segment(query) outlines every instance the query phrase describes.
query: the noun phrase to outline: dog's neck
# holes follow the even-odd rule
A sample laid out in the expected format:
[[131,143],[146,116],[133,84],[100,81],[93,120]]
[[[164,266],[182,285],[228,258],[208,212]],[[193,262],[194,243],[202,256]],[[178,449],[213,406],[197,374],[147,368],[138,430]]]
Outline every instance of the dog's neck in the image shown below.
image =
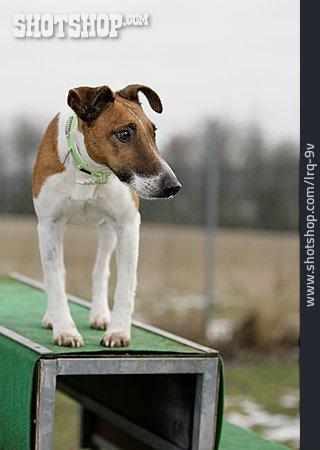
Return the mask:
[[102,165],[95,162],[89,155],[87,151],[86,146],[84,141],[84,137],[83,133],[79,130],[79,127],[78,122],[74,131],[74,138],[80,154],[84,162],[95,170],[101,170],[105,168],[106,167]]
[[[99,164],[92,159],[89,155],[87,151],[84,139],[84,135],[79,128],[79,124],[77,119],[75,127],[72,133],[74,144],[76,147],[80,156],[81,160],[91,169],[98,172],[100,171],[107,172],[110,177],[111,171],[107,166]],[[70,151],[68,140],[65,134],[64,139],[62,133],[58,133],[60,134],[60,139],[63,139],[63,144],[64,153],[60,154],[60,159],[63,164],[69,167],[73,167],[76,171],[75,174],[76,178],[80,180],[80,184],[93,177],[89,177],[91,175],[78,170],[77,163],[72,155]],[[68,110],[61,113],[60,118],[60,131],[65,130],[67,125],[71,118],[74,114],[72,110],[68,108]]]

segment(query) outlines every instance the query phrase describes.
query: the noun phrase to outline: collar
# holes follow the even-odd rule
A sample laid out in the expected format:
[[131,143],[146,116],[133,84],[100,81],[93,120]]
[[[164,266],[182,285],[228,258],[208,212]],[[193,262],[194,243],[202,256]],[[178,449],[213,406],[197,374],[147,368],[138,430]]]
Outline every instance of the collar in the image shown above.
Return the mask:
[[78,170],[87,174],[91,176],[89,179],[84,181],[76,180],[76,183],[86,185],[106,184],[112,172],[109,168],[104,169],[100,171],[96,171],[88,165],[86,163],[82,158],[76,143],[75,141],[74,132],[78,119],[74,112],[67,121],[65,129],[65,135],[67,140],[68,146],[68,151],[64,159],[64,163],[70,152]]

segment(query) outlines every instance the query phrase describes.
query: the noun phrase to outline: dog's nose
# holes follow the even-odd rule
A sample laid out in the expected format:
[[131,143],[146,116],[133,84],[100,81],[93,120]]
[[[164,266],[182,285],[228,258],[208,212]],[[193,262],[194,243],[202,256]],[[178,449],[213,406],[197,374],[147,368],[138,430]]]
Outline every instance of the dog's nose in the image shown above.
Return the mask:
[[175,195],[179,191],[182,186],[179,181],[175,178],[176,179],[172,179],[171,177],[166,176],[163,180],[163,191],[164,197],[170,197]]

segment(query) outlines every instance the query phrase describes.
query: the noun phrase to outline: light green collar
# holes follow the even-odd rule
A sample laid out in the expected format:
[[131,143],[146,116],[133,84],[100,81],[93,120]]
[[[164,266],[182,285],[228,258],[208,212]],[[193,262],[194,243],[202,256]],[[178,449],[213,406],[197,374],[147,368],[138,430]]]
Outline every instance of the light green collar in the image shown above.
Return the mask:
[[69,118],[66,124],[65,133],[68,145],[68,151],[66,155],[65,161],[70,152],[72,156],[79,171],[86,173],[91,176],[88,180],[80,181],[76,181],[77,183],[85,185],[90,184],[90,185],[101,184],[107,184],[109,177],[112,172],[109,168],[103,169],[103,171],[97,171],[87,165],[81,156],[74,137],[74,131],[78,120],[76,114],[72,114]]

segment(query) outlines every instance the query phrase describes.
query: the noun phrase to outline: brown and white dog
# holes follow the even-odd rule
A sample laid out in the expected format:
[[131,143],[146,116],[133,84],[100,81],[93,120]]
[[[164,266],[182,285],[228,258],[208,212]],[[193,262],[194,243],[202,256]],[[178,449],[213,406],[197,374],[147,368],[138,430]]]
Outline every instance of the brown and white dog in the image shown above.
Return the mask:
[[[106,330],[100,343],[105,346],[125,346],[130,343],[131,329],[131,317],[133,313],[137,271],[140,215],[138,209],[138,196],[148,199],[173,197],[181,186],[170,167],[160,155],[156,145],[155,127],[142,110],[137,96],[140,91],[146,96],[153,110],[161,114],[162,105],[159,97],[151,88],[141,85],[130,85],[115,93],[107,86],[95,87],[78,87],[69,91],[67,100],[68,106],[51,121],[42,139],[33,170],[33,193],[34,205],[38,220],[38,232],[40,252],[48,301],[48,307],[42,321],[42,326],[52,328],[54,342],[59,345],[77,347],[85,344],[71,316],[65,291],[65,271],[63,257],[63,235],[67,224],[97,224],[99,244],[93,273],[92,305],[89,319],[91,327]],[[90,178],[89,174],[79,170],[75,161],[69,151],[65,130],[69,119],[74,113],[78,119],[73,134],[74,141],[83,161],[95,171],[108,170],[109,175],[107,184],[86,184]],[[113,310],[111,315],[107,300],[110,256],[116,247],[117,281]]]

